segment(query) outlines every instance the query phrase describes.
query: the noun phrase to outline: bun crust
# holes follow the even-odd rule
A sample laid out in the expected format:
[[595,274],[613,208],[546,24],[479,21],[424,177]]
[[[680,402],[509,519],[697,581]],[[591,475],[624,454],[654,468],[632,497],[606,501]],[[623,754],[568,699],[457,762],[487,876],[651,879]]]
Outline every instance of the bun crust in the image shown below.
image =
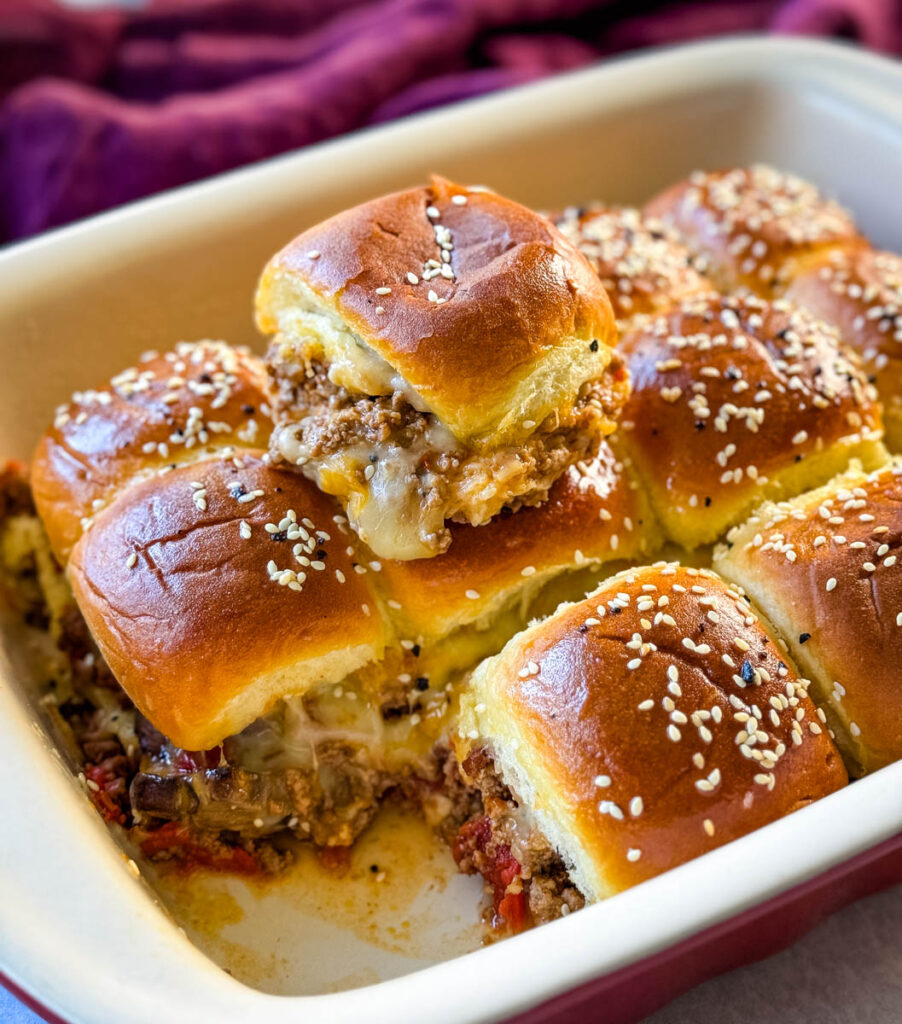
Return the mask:
[[867,382],[857,357],[842,347],[834,330],[784,301],[772,303],[750,297],[700,297],[630,333],[621,343],[633,381],[633,392],[624,410],[620,435],[650,495],[654,509],[671,539],[689,548],[715,540],[767,496],[785,497],[818,485],[846,467],[851,456],[862,458],[872,465],[884,460],[879,409],[874,389]]
[[486,743],[521,804],[527,806],[571,869],[571,877],[590,900],[609,896],[751,831],[843,786],[847,780],[842,762],[800,680],[773,635],[739,595],[712,572],[662,564],[617,574],[581,603],[567,606],[514,638],[502,652],[476,669],[462,707],[461,730],[465,748]]
[[610,298],[615,315],[622,328],[637,317],[657,314],[692,296],[713,291],[713,284],[701,275],[699,264],[673,230],[657,219],[644,217],[637,209],[595,206],[587,208],[570,208],[551,218],[561,232],[581,251],[600,278]]
[[866,245],[849,214],[836,203],[825,198],[814,185],[796,176],[762,164],[711,173],[697,172],[653,198],[644,208],[646,215],[659,218],[678,232],[693,253],[706,259],[705,272],[724,292],[744,286],[765,297],[773,297],[811,258],[817,259],[832,248]]
[[347,550],[354,538],[335,521],[335,505],[300,475],[268,468],[256,452],[181,467],[130,487],[111,508],[100,512],[72,551],[68,571],[77,602],[111,670],[140,710],[176,745],[191,750],[208,749],[253,722],[284,696],[303,693],[319,683],[337,682],[382,654],[387,632],[369,577],[357,574]]
[[403,606],[394,613],[403,635],[439,638],[460,627],[497,614],[502,608],[535,593],[538,587],[564,571],[649,555],[656,546],[656,530],[647,500],[608,443],[603,441],[595,458],[572,465],[552,486],[547,502],[502,513],[481,527],[450,523],[452,542],[447,552],[430,559],[383,561],[377,581],[387,598]]
[[75,393],[71,402],[58,408],[54,424],[41,441],[33,459],[31,481],[36,506],[46,528],[55,555],[64,564],[87,522],[133,479],[152,474],[169,465],[194,461],[225,445],[244,450],[265,443],[271,428],[265,394],[266,376],[262,362],[248,352],[219,342],[182,343],[164,356],[149,352],[136,366],[117,375],[106,387]]
[[893,452],[902,449],[902,302],[902,257],[892,253],[863,248],[831,252],[822,263],[812,266],[794,279],[786,294],[786,298],[807,308],[816,316],[836,326],[844,342],[860,353],[866,372],[872,377],[882,402],[887,444]]
[[767,504],[729,537],[729,545],[717,549],[715,563],[720,572],[739,583],[764,609],[789,641],[793,656],[813,681],[812,690],[820,706],[826,709],[839,746],[855,775],[873,771],[902,757],[902,690],[898,677],[902,659],[902,580],[896,560],[902,529],[902,460],[891,465],[870,475],[854,469],[823,487],[784,504]]
[[[492,192],[469,190],[435,176],[429,185],[385,196],[349,209],[304,232],[271,260],[263,273],[256,298],[258,326],[265,332],[304,340],[298,314],[315,300],[322,312],[337,318],[405,380],[425,408],[437,415],[458,439],[465,440],[497,430],[512,406],[524,405],[528,378],[548,359],[556,366],[552,379],[565,378],[569,393],[553,395],[550,409],[522,413],[540,421],[551,409],[573,401],[580,382],[602,377],[616,339],[614,316],[605,291],[581,254],[544,217]],[[442,246],[437,230],[448,247],[451,279],[437,274],[427,280],[430,259],[442,266]],[[516,433],[517,424],[504,423],[504,429]],[[360,346],[348,332],[345,343]]]

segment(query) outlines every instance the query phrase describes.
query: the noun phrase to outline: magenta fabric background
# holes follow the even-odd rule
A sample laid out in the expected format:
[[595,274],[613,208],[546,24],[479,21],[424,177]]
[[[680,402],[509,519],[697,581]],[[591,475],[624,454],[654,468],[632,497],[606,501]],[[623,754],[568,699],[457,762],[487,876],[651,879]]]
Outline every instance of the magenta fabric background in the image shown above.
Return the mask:
[[125,202],[367,125],[586,64],[626,50],[737,31],[789,32],[841,37],[887,53],[902,53],[902,0],[632,0],[174,0],[153,0],[139,9],[73,10],[50,0],[0,0],[0,241],[18,239]]

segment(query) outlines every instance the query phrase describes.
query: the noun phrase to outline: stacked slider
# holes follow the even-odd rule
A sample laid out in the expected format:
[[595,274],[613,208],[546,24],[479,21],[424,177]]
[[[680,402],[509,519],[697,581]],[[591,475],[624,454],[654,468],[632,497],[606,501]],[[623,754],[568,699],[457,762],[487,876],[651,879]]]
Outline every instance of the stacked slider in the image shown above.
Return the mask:
[[275,384],[277,427],[272,454],[302,471],[343,504],[353,528],[378,556],[403,560],[435,556],[451,543],[448,521],[481,525],[505,508],[540,503],[566,467],[594,455],[602,438],[611,432],[629,385],[615,348],[616,328],[608,296],[583,256],[546,219],[496,194],[433,178],[429,186],[389,195],[346,211],[299,236],[268,263],[257,293],[258,325],[274,337],[267,362]]

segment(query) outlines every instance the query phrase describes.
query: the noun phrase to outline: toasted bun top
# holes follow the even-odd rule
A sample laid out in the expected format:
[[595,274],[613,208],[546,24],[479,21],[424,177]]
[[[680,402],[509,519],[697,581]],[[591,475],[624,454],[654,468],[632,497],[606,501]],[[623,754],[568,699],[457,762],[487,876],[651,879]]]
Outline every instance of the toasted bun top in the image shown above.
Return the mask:
[[[303,233],[272,259],[263,272],[256,299],[259,328],[299,347],[301,359],[320,357],[325,334],[330,334],[333,357],[360,363],[363,353],[377,357],[416,394],[416,404],[436,414],[459,440],[501,429],[511,432],[510,416],[541,421],[551,410],[572,402],[582,382],[603,376],[615,339],[615,323],[606,292],[580,253],[543,217],[514,202],[489,191],[470,190],[434,176],[429,185],[381,197],[341,213]],[[546,402],[539,403],[528,381],[534,378],[549,388]],[[355,386],[364,393],[372,393],[370,380],[362,377]],[[353,374],[341,382],[355,387]]]
[[393,613],[403,636],[437,638],[494,613],[560,572],[619,559],[634,559],[656,548],[656,531],[644,496],[608,443],[603,441],[595,458],[572,465],[554,484],[545,503],[502,513],[481,527],[451,523],[452,543],[447,552],[430,559],[405,561],[384,560],[376,580],[388,599],[402,606]]
[[557,227],[583,254],[598,274],[610,298],[617,321],[624,322],[641,315],[655,314],[678,304],[685,298],[713,290],[713,285],[702,275],[703,261],[695,259],[673,230],[657,219],[645,217],[637,209],[594,206],[586,208],[569,208],[551,218]]
[[499,655],[476,669],[462,706],[461,729],[467,747],[488,743],[503,777],[571,867],[571,877],[591,899],[615,893],[759,827],[842,786],[847,780],[843,765],[800,680],[775,638],[741,596],[712,572],[661,564],[615,575],[581,603],[567,606],[514,638]]
[[64,563],[87,521],[109,502],[119,489],[141,475],[154,474],[165,466],[193,460],[222,447],[248,448],[265,443],[271,428],[265,395],[266,377],[262,362],[245,350],[214,341],[181,344],[167,354],[146,353],[137,365],[117,375],[105,387],[75,393],[71,401],[57,408],[54,423],[39,444],[33,460],[31,481],[36,503],[55,554]]
[[785,293],[787,298],[807,308],[815,315],[836,326],[844,342],[860,353],[865,369],[873,378],[884,406],[890,443],[895,448],[902,446],[902,427],[896,422],[902,415],[900,407],[900,374],[902,370],[902,256],[861,247],[831,252],[796,278]]
[[707,272],[724,290],[744,286],[767,297],[781,288],[808,259],[832,247],[865,244],[849,214],[834,201],[826,199],[814,185],[796,176],[762,164],[708,173],[698,172],[649,201],[644,211],[676,229],[694,252],[708,259]]
[[783,300],[772,303],[751,297],[702,297],[685,302],[678,310],[658,318],[624,338],[621,346],[630,368],[634,390],[623,412],[622,426],[640,472],[651,488],[665,493],[670,506],[693,511],[712,520],[732,511],[762,493],[771,477],[825,451],[838,442],[879,435],[881,424],[875,390],[868,384],[856,356],[840,345],[836,331]]
[[387,633],[368,577],[354,572],[353,537],[335,518],[336,506],[301,475],[268,468],[256,452],[184,466],[132,486],[114,507],[100,512],[73,550],[68,571],[78,604],[111,670],[140,710],[175,744],[190,750],[207,749],[254,721],[282,697],[302,693],[320,683],[338,681],[381,654]]
[[896,559],[902,537],[902,462],[868,475],[854,469],[825,486],[784,504],[767,504],[729,536],[729,544],[716,552],[716,565],[740,584],[757,600],[789,639],[795,658],[820,686],[818,696],[832,708],[831,718],[840,746],[858,771],[872,771],[902,757],[902,689],[898,678],[902,659],[902,573]]

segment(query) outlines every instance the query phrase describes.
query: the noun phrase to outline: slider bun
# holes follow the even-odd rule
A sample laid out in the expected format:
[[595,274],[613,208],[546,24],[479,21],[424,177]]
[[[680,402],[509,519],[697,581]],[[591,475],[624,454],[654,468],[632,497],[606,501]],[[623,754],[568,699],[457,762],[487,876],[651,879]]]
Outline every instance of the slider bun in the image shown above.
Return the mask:
[[823,261],[810,267],[793,281],[786,293],[787,298],[807,308],[815,315],[836,326],[844,342],[860,353],[865,370],[873,380],[882,403],[887,445],[894,451],[902,450],[902,311],[902,256],[864,247],[830,252]]
[[855,355],[840,345],[835,331],[783,300],[772,303],[747,295],[743,297],[701,297],[627,335],[621,347],[630,369],[634,390],[624,410],[620,435],[650,496],[654,510],[671,540],[688,548],[714,541],[766,497],[782,498],[823,483],[857,457],[874,466],[885,460],[878,403]]
[[749,167],[707,173],[697,172],[653,198],[644,208],[646,215],[658,218],[677,231],[695,254],[705,259],[705,273],[724,291],[744,286],[767,298],[777,293],[810,259],[818,259],[831,248],[866,245],[849,214],[834,201],[826,199],[811,182],[762,164]]
[[261,361],[244,350],[219,342],[184,343],[164,355],[149,352],[135,367],[118,374],[103,388],[75,393],[71,402],[58,408],[54,424],[41,440],[33,460],[31,482],[37,509],[46,527],[55,555],[64,563],[87,521],[133,480],[153,474],[165,466],[204,459],[211,450],[228,445],[242,449],[265,444],[271,429],[265,395],[266,375]]
[[799,678],[774,636],[741,596],[711,572],[662,563],[613,576],[583,602],[562,606],[554,615],[513,638],[501,653],[478,666],[462,701],[460,755],[485,744],[517,800],[561,854],[577,887],[592,901],[612,895],[779,818],[843,786],[848,781],[841,760]]
[[[578,250],[541,216],[490,191],[470,190],[434,176],[429,186],[410,189],[355,206],[304,232],[271,260],[263,273],[256,299],[258,324],[265,333],[280,333],[271,356],[277,375],[312,358],[327,363],[334,382],[366,395],[405,390],[416,408],[435,414],[458,440],[490,447],[530,434],[523,422],[541,423],[549,413],[571,406],[582,383],[603,377],[617,336],[613,314],[605,290]],[[452,280],[441,276],[423,280],[426,261],[442,256],[435,232],[437,225],[450,231]],[[430,291],[445,302],[429,301]]]
[[719,571],[742,586],[760,605],[787,639],[796,662],[812,680],[812,695],[826,712],[837,743],[854,775],[870,772],[902,757],[902,688],[899,676],[902,654],[902,577],[896,560],[902,535],[902,461],[898,461],[868,476],[858,466],[821,488],[782,504],[765,504],[717,550],[714,561]]
[[487,626],[507,607],[528,601],[544,583],[565,571],[648,555],[656,546],[656,531],[647,501],[607,441],[602,441],[595,458],[574,464],[553,484],[547,500],[540,505],[503,512],[482,527],[451,523],[452,544],[446,552],[430,559],[382,561],[376,581],[388,601],[401,635],[436,640],[472,622]]
[[[73,550],[68,571],[78,605],[112,672],[140,710],[172,743],[190,750],[207,749],[256,720],[283,697],[302,694],[319,684],[337,682],[383,653],[387,631],[367,577],[356,573],[347,549],[355,538],[335,522],[335,505],[302,476],[266,467],[257,452],[184,466],[132,486],[113,507],[100,512]],[[266,523],[279,525],[292,509],[304,535],[298,539],[266,531]],[[270,561],[281,571],[307,572],[300,589],[279,583]],[[292,553],[299,542],[301,555],[313,564],[305,568]],[[250,539],[241,536],[241,522],[250,525]],[[246,502],[238,498],[259,490],[263,493]]]
[[586,208],[570,208],[551,218],[557,227],[581,251],[600,278],[609,295],[617,321],[624,325],[636,317],[659,313],[694,295],[712,291],[714,286],[699,271],[695,259],[674,231],[657,219],[644,217],[640,211],[632,208],[593,206]]

